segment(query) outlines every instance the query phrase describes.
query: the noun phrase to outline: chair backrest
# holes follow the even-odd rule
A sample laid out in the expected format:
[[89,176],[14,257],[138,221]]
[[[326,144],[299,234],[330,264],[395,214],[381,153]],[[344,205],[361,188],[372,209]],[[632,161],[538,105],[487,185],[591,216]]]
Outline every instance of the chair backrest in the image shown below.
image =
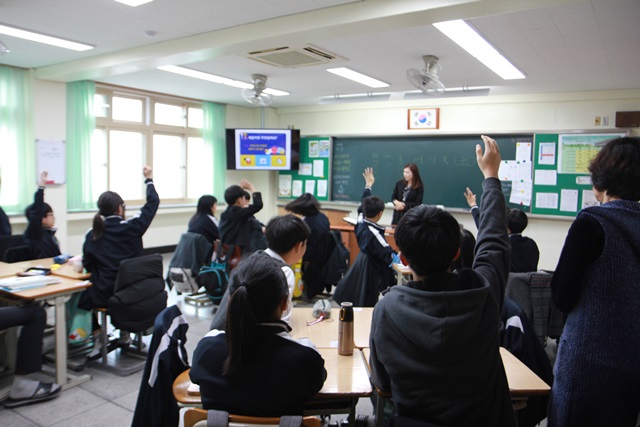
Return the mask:
[[[256,417],[229,414],[229,425],[233,426],[235,422],[244,426],[263,426],[267,425],[276,426],[280,426],[280,418],[276,417]],[[207,427],[206,421],[207,419],[208,411],[200,408],[188,408],[184,414],[184,427],[192,427],[199,426]],[[319,418],[311,416],[307,416],[302,419],[301,427],[321,427],[321,422]]]
[[3,257],[3,261],[8,263],[12,263],[17,262],[26,261],[31,259],[30,246],[28,245],[21,245],[19,246],[15,246],[7,248],[4,253]]
[[25,244],[24,238],[22,234],[18,235],[14,235],[0,236],[0,257],[4,262],[5,253],[7,249],[17,246],[21,246]]

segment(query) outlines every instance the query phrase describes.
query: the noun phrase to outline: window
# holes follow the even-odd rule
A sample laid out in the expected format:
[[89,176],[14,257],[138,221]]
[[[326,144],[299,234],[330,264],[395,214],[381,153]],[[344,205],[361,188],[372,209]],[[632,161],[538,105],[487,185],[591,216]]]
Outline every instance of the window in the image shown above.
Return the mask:
[[94,109],[96,117],[96,127],[91,144],[91,183],[93,195],[108,190],[118,192],[128,204],[143,204],[145,197],[145,188],[142,175],[142,165],[147,164],[153,168],[156,186],[164,203],[177,203],[192,202],[204,194],[212,193],[213,183],[198,178],[198,171],[212,167],[211,149],[205,146],[202,135],[203,121],[203,110],[200,102],[138,91],[96,85],[96,93],[94,97]]

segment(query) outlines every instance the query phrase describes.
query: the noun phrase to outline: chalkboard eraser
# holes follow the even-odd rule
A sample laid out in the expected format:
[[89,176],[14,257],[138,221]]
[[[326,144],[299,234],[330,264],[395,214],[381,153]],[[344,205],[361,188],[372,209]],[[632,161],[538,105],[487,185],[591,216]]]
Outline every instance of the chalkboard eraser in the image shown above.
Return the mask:
[[443,205],[436,205],[437,208],[443,210],[445,210],[445,206]]

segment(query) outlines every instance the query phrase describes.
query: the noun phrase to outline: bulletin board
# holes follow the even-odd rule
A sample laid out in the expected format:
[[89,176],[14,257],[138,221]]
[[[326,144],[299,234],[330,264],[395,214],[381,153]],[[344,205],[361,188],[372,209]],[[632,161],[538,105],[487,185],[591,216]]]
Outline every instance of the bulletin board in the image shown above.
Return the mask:
[[592,191],[592,186],[588,167],[591,160],[599,151],[603,142],[626,135],[622,133],[588,133],[581,134],[574,133],[570,134],[536,134],[534,146],[534,176],[532,206],[531,213],[537,214],[573,217],[583,208],[598,204]]
[[281,199],[294,199],[305,193],[311,193],[318,201],[328,201],[330,193],[329,188],[330,153],[332,142],[332,138],[328,137],[301,137],[300,142],[300,165],[298,170],[284,171],[280,171],[278,177],[278,197]]
[[66,180],[66,145],[64,140],[46,140],[36,139],[37,172],[39,177],[40,172],[44,171],[48,171],[48,177],[47,184],[64,184]]

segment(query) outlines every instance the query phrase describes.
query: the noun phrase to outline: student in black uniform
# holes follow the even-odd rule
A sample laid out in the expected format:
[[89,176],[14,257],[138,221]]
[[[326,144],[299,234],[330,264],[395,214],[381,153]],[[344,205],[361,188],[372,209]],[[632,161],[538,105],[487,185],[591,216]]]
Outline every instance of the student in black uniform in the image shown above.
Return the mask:
[[328,242],[331,238],[330,233],[330,225],[329,220],[325,214],[320,211],[320,204],[316,198],[310,193],[306,193],[285,206],[286,210],[298,215],[302,216],[303,221],[309,226],[311,233],[307,241],[307,249],[303,258],[302,269],[304,285],[304,292],[307,299],[311,299],[317,294],[321,292],[324,287],[320,274],[328,256]]
[[11,234],[11,227],[9,219],[4,210],[0,207],[0,236],[10,236]]
[[[522,236],[522,233],[528,224],[528,218],[525,212],[519,209],[512,208],[507,210],[507,225],[511,250],[510,272],[528,272],[537,271],[539,259],[539,250],[537,245],[534,240],[528,237]],[[480,214],[476,199],[476,195],[467,187],[464,195],[471,209],[472,216],[477,227],[478,227]]]
[[321,389],[326,377],[323,359],[308,340],[293,340],[288,333],[292,330],[281,318],[288,305],[288,290],[285,277],[279,263],[270,257],[253,255],[250,262],[243,262],[234,271],[229,284],[231,298],[228,306],[226,332],[213,329],[199,342],[194,352],[190,377],[195,384],[199,384],[204,409],[214,409],[242,415],[265,416],[301,415],[305,403]]
[[217,208],[217,199],[211,195],[202,195],[198,201],[196,213],[191,218],[188,225],[188,232],[200,234],[206,238],[211,243],[214,241],[219,239],[218,221],[215,215]]
[[[266,249],[266,240],[264,236],[264,228],[260,222],[253,216],[263,208],[263,204],[260,191],[258,193],[252,183],[246,180],[242,180],[239,185],[232,185],[225,190],[224,198],[228,206],[222,214],[219,228],[220,236],[222,243],[233,244],[241,248],[241,254],[252,252],[261,249]],[[250,195],[245,189],[250,191],[253,196],[253,204],[250,204]]]
[[[81,294],[78,306],[86,310],[108,306],[108,300],[112,296],[116,277],[122,260],[143,256],[143,246],[142,237],[150,225],[157,211],[160,201],[152,179],[152,169],[148,166],[144,166],[143,171],[146,187],[146,202],[139,214],[128,220],[124,220],[125,210],[125,204],[123,200],[117,193],[110,191],[104,192],[99,198],[97,203],[99,211],[94,217],[93,226],[86,234],[83,249],[83,265],[91,275],[92,286]],[[88,357],[93,358],[99,356],[101,340],[95,340],[96,344]],[[101,332],[95,317],[93,329],[95,335]]]
[[29,259],[37,259],[53,257],[61,254],[58,241],[55,236],[56,229],[54,228],[55,218],[53,211],[50,205],[44,202],[44,191],[48,175],[48,171],[42,171],[39,177],[38,188],[34,197],[34,203],[28,206],[25,211],[28,222],[24,235],[26,241],[29,246]]

